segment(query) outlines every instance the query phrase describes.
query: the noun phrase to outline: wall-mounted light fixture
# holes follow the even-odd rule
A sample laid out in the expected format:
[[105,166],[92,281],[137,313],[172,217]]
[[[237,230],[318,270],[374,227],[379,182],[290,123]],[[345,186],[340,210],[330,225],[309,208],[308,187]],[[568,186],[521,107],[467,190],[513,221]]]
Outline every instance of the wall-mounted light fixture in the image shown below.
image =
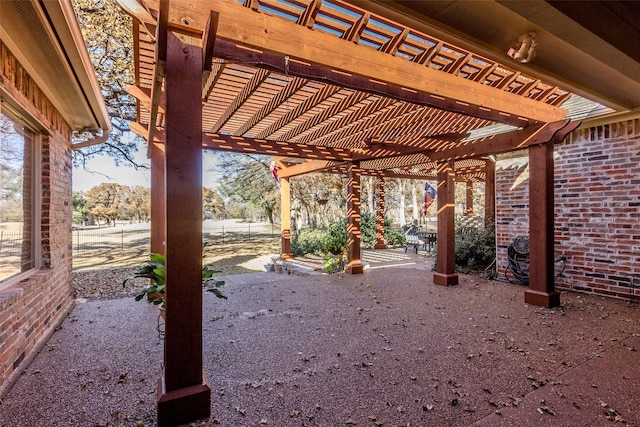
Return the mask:
[[533,32],[529,32],[518,37],[518,45],[509,49],[507,53],[509,57],[510,57],[516,61],[523,63],[527,63],[535,60],[537,43],[536,40],[536,34]]

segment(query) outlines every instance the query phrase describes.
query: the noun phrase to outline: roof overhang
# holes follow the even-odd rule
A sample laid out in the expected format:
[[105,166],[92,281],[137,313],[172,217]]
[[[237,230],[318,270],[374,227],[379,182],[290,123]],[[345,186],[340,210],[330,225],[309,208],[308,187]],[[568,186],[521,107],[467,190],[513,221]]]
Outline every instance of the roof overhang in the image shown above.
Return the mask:
[[102,129],[104,134],[110,131],[111,125],[102,94],[79,28],[75,14],[69,0],[49,1],[25,0],[1,0],[0,5],[0,37],[43,92],[69,125],[73,131],[84,132],[97,132]]

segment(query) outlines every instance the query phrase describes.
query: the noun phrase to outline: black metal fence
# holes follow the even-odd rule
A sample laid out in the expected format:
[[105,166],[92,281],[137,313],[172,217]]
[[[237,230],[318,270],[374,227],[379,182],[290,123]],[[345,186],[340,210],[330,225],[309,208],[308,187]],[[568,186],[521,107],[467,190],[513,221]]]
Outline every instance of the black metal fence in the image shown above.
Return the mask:
[[[116,229],[105,228],[101,229],[75,230],[73,234],[73,257],[81,257],[85,254],[112,251],[119,251],[124,252],[141,250],[149,252],[150,232],[149,228],[133,229],[120,228]],[[203,242],[209,245],[227,244],[237,242],[245,242],[253,239],[267,237],[277,237],[280,233],[279,226],[275,225],[255,224],[248,223],[229,226],[210,227],[203,229]]]
[[20,255],[22,246],[22,238],[23,234],[22,230],[12,231],[0,230],[0,254],[7,255],[11,255],[15,254]]

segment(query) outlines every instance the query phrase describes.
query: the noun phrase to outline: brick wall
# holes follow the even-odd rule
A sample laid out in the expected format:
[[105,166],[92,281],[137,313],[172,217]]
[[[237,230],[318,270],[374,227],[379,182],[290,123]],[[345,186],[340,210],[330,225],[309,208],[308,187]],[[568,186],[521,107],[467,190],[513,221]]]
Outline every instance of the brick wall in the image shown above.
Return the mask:
[[73,304],[71,284],[71,167],[70,130],[59,114],[8,50],[0,42],[0,88],[27,111],[29,115],[47,130],[42,136],[41,158],[42,177],[41,186],[42,202],[40,207],[42,267],[22,281],[9,281],[0,288],[0,397],[5,393],[29,360],[67,314]]
[[[565,276],[555,279],[558,289],[567,289],[625,299],[640,299],[640,119],[625,122],[576,131],[555,148],[555,254],[567,256]],[[502,274],[507,263],[506,249],[516,235],[528,233],[528,152],[524,151],[499,157],[496,167],[497,214],[496,219],[498,254],[498,265]]]

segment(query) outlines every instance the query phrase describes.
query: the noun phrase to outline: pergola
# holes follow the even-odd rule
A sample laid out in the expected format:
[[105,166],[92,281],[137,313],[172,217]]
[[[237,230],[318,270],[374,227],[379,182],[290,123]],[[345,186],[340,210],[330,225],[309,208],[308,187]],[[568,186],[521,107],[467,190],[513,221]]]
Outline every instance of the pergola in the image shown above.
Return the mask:
[[202,369],[201,214],[202,149],[209,149],[270,155],[276,158],[281,179],[283,255],[290,256],[289,178],[309,172],[322,171],[347,174],[348,182],[348,221],[349,243],[347,273],[363,273],[360,257],[360,176],[376,176],[377,223],[377,247],[383,247],[384,178],[437,179],[438,232],[436,284],[451,285],[458,283],[454,267],[454,180],[487,181],[488,202],[493,202],[493,163],[487,156],[529,148],[530,171],[530,227],[531,272],[525,302],[551,307],[560,304],[553,280],[553,146],[578,126],[560,105],[571,96],[569,92],[420,31],[339,0],[247,0],[243,2],[231,0],[119,0],[134,19],[135,83],[128,91],[138,99],[138,119],[130,128],[148,141],[152,167],[152,251],[166,254],[167,293],[166,299],[165,376],[159,383],[158,412],[160,426],[209,416],[210,389]]

